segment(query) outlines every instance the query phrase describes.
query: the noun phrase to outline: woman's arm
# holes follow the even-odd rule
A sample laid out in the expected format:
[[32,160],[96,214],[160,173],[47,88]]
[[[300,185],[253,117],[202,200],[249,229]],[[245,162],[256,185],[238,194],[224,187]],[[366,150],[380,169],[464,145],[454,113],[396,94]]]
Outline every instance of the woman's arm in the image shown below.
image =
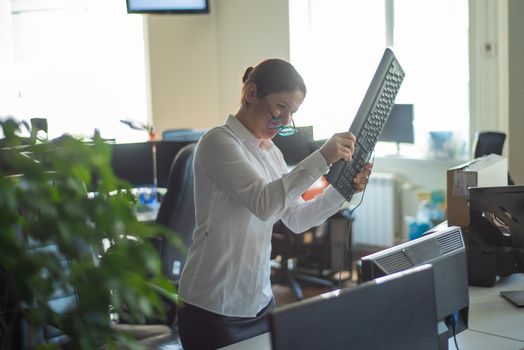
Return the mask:
[[218,128],[207,133],[200,141],[195,158],[195,166],[199,167],[229,194],[243,204],[246,208],[260,219],[264,221],[277,218],[291,203],[295,203],[304,191],[327,170],[327,165],[323,156],[317,151],[300,163],[291,171],[275,181],[269,182],[255,170],[245,153],[245,146],[225,128]]
[[[312,227],[317,226],[334,214],[340,209],[345,200],[332,186],[328,186],[323,192],[312,200],[306,202],[300,199],[286,210],[282,220],[287,227],[292,231],[296,233],[301,233]],[[357,191],[351,200],[350,205],[355,205],[361,201],[364,189],[368,182],[372,166],[370,163],[366,163],[363,170],[356,175],[354,179],[354,184]]]
[[[345,202],[344,198],[331,186],[328,186],[323,192],[311,200],[305,201],[301,198],[288,208],[281,219],[284,224],[292,231],[296,233],[301,233],[312,227],[317,226],[336,213],[337,213]],[[356,193],[350,203],[358,203],[361,197],[361,193]]]

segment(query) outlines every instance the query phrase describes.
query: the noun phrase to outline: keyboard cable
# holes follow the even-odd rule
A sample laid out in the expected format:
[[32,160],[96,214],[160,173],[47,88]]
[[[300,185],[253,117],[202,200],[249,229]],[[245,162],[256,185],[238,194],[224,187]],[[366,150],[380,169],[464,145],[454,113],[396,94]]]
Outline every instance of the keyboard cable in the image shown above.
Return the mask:
[[[363,201],[366,190],[368,184],[367,184],[363,191],[361,198],[357,205],[349,211],[349,225],[345,241],[345,247],[343,257],[338,275],[338,289],[342,288],[341,284],[342,280],[341,281],[342,270],[343,272],[345,263],[346,255],[351,248],[350,244],[350,240],[352,233],[352,227],[353,225],[352,220],[353,212],[360,206]],[[371,167],[373,167],[375,154],[373,149]],[[351,272],[352,267],[352,263],[351,261],[349,267]],[[353,199],[353,194],[348,202],[348,203]]]

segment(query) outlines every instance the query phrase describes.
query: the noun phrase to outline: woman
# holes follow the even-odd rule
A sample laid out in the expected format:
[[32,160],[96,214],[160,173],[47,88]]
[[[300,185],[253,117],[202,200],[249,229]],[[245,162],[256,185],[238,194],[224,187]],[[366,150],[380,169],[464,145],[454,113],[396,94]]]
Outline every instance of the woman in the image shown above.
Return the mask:
[[[279,59],[270,59],[246,70],[243,79],[241,106],[237,113],[229,116],[225,125],[211,129],[199,141],[194,159],[196,227],[180,283],[179,294],[182,304],[179,308],[178,320],[180,337],[185,350],[215,349],[268,331],[266,316],[275,306],[270,283],[270,258],[272,227],[279,219],[297,234],[319,224],[339,210],[344,201],[343,197],[331,186],[313,200],[304,203],[300,195],[328,170],[330,164],[340,159],[351,160],[356,139],[351,132],[337,133],[319,149],[289,171],[281,153],[271,140],[277,134],[293,133],[292,118],[306,96],[306,87],[301,77],[291,64]],[[368,163],[365,169],[353,179],[360,192],[367,182],[371,167]]]

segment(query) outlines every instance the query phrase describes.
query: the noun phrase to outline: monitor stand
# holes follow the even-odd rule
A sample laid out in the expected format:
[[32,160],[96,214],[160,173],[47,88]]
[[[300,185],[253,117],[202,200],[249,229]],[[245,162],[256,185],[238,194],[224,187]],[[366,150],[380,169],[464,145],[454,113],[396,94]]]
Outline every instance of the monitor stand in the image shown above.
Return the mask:
[[444,321],[439,321],[437,325],[438,329],[438,332],[439,350],[448,350],[449,347],[448,343],[450,338],[450,334],[452,337],[452,333],[451,331]]
[[400,156],[400,144],[398,141],[396,144],[397,154],[397,156]]

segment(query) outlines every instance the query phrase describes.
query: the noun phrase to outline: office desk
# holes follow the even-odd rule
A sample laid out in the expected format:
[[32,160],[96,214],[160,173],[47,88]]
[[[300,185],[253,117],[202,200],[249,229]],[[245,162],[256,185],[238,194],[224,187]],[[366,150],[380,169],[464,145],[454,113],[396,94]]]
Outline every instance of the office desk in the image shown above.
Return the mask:
[[[524,289],[524,274],[516,274],[502,279],[492,288],[473,287],[469,288],[470,305],[469,310],[469,328],[457,335],[457,341],[460,350],[524,350],[524,308],[518,308],[500,296],[499,292],[503,290],[513,290]],[[223,348],[223,350],[271,350],[271,342],[269,332]],[[449,350],[456,350],[454,339],[449,339]]]
[[524,348],[524,308],[518,308],[499,295],[500,291],[509,290],[524,290],[524,273],[516,274],[500,279],[495,286],[490,288],[474,287],[469,288],[470,301],[468,329],[507,338],[522,342],[521,348]]

